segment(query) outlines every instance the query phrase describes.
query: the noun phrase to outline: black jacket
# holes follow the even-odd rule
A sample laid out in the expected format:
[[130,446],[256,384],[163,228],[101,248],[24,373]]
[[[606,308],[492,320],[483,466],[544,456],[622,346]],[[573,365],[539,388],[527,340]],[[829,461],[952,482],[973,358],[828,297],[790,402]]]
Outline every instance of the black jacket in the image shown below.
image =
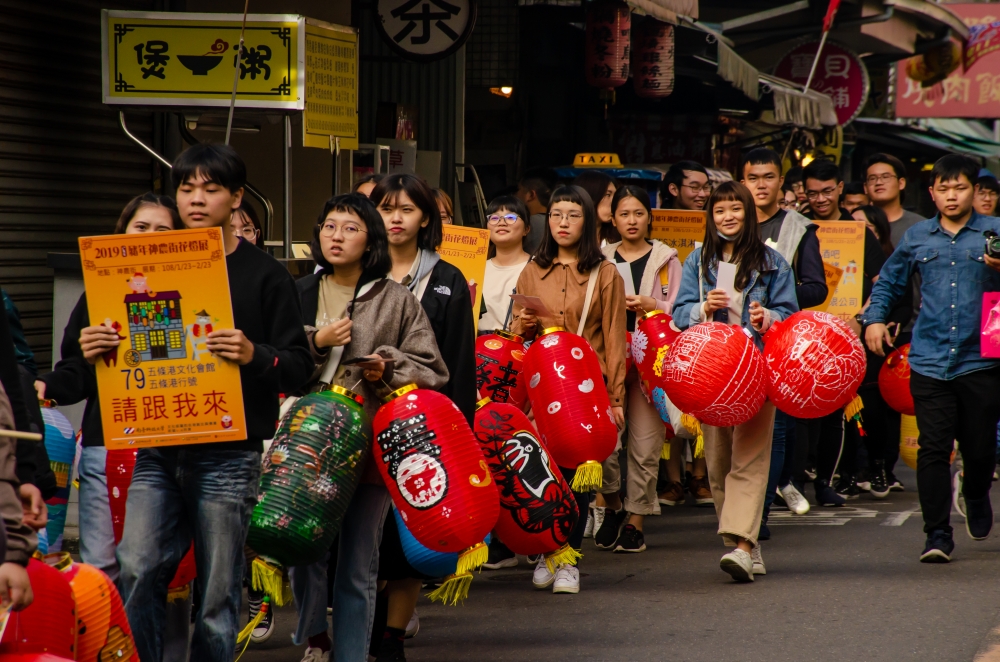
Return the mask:
[[816,226],[812,225],[806,231],[799,243],[793,263],[796,282],[796,296],[801,310],[822,304],[826,299],[828,291]]

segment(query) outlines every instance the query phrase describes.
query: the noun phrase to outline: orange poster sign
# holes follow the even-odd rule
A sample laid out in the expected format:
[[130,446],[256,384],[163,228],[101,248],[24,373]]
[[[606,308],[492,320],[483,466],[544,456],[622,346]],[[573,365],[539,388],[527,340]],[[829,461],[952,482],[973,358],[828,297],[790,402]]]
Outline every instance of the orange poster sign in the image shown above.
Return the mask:
[[810,309],[824,311],[835,315],[846,321],[852,319],[861,309],[864,303],[863,298],[864,248],[866,224],[860,221],[813,221],[817,226],[817,236],[830,290],[826,302]]
[[652,224],[650,236],[677,250],[679,260],[683,263],[695,247],[695,242],[701,243],[704,239],[706,220],[706,212],[702,211],[659,209],[653,209],[652,214]]
[[473,317],[477,330],[482,297],[482,290],[485,273],[490,234],[488,230],[480,228],[451,225],[443,225],[443,240],[438,252],[445,261],[458,268],[466,278],[472,303]]
[[95,364],[106,447],[114,449],[244,440],[247,436],[239,366],[208,352],[205,337],[211,330],[234,328],[224,247],[220,228],[181,231],[79,238],[90,322],[116,330],[121,340],[119,347],[104,354]]

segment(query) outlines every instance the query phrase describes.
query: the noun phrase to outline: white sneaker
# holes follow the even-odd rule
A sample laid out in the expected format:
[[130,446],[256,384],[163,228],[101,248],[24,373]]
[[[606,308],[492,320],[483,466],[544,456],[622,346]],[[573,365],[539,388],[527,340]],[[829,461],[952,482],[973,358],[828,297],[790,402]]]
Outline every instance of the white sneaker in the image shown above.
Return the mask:
[[803,515],[809,512],[810,506],[807,500],[797,489],[791,482],[789,485],[779,488],[779,492],[788,506],[789,510],[798,515]]
[[587,521],[585,529],[583,536],[585,538],[592,538],[594,534],[595,529],[594,522],[594,508],[588,508],[588,512]]
[[723,571],[727,573],[735,580],[739,582],[753,582],[753,562],[750,554],[738,548],[723,556],[720,561],[720,566]]
[[752,570],[752,575],[766,575],[766,569],[762,559],[761,548],[761,544],[759,543],[751,550]]
[[304,656],[300,662],[323,662],[329,658],[329,652],[324,652],[321,648],[315,647],[307,647]]
[[406,627],[404,638],[409,639],[415,637],[419,631],[420,625],[419,617],[415,609],[410,620]]
[[580,579],[578,567],[567,564],[563,564],[558,567],[555,575],[553,587],[553,593],[564,593],[575,594],[579,593],[580,587]]
[[544,555],[539,560],[533,574],[532,580],[533,584],[536,589],[545,589],[552,585],[555,580],[555,574],[550,571],[549,570],[545,562]]
[[966,509],[965,498],[963,492],[963,486],[964,476],[963,472],[959,471],[953,477],[953,503],[955,510],[959,512],[963,517],[966,517]]

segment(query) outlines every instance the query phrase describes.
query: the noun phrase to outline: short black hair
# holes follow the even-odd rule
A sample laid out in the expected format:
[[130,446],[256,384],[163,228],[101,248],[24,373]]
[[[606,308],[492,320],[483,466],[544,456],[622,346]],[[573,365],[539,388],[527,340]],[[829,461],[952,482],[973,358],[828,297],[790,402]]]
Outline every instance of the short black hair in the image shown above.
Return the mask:
[[697,162],[689,160],[684,160],[671,165],[664,176],[660,186],[660,197],[662,205],[673,206],[675,196],[669,192],[669,185],[673,184],[679,189],[683,183],[685,171],[701,173],[710,178],[706,168]]
[[635,199],[645,208],[647,213],[650,217],[650,226],[652,221],[652,213],[651,204],[648,192],[644,187],[631,184],[627,184],[617,189],[612,199],[611,206],[613,216],[616,212],[618,207],[622,200],[630,197]]
[[906,177],[906,168],[902,161],[898,158],[890,154],[879,152],[871,155],[866,159],[864,169],[866,178],[868,169],[874,165],[881,163],[889,165],[893,170],[896,177],[902,179]]
[[988,175],[978,177],[975,183],[982,189],[1000,193],[1000,183],[995,176]]
[[741,173],[745,170],[746,166],[759,165],[773,165],[777,167],[779,176],[782,170],[782,163],[780,155],[774,150],[766,147],[757,147],[746,154],[744,158]]
[[843,191],[843,195],[866,195],[866,191],[864,186],[864,182],[858,181],[846,182]]
[[421,250],[436,251],[443,239],[442,222],[435,195],[433,191],[421,177],[411,174],[397,174],[388,175],[378,182],[370,195],[371,201],[378,207],[388,200],[394,200],[400,192],[404,192],[421,211],[428,222],[426,226],[420,228],[417,237],[417,245]]
[[945,182],[958,179],[964,175],[971,184],[975,184],[978,179],[980,164],[974,159],[968,156],[959,154],[949,154],[938,159],[935,163],[931,172],[931,180],[932,186],[937,184],[939,180]]
[[[595,207],[588,193],[581,187],[573,185],[563,185],[552,192],[551,203],[567,201],[580,205],[583,211],[583,229],[577,249],[578,256],[577,269],[580,273],[587,273],[604,260],[597,238],[597,220]],[[534,254],[534,261],[544,269],[549,268],[558,254],[558,245],[547,222],[546,231]]]
[[200,143],[188,147],[176,157],[172,165],[171,180],[175,192],[182,185],[199,174],[209,182],[217,184],[234,193],[245,187],[247,177],[245,162],[231,146],[219,144]]
[[834,180],[839,184],[842,180],[840,169],[836,164],[828,160],[821,160],[817,159],[808,164],[803,170],[803,182],[809,179],[814,179],[820,181],[827,181]]
[[366,226],[367,249],[362,261],[362,270],[383,276],[390,271],[392,264],[388,248],[388,240],[384,222],[373,202],[364,195],[355,192],[332,197],[326,202],[313,230],[311,249],[313,259],[325,274],[333,274],[334,268],[324,257],[320,240],[320,232],[327,215],[332,211],[356,214]]
[[803,182],[803,168],[800,166],[793,166],[785,174],[785,185],[789,188],[786,190],[792,190],[792,185],[796,183]]
[[519,181],[519,186],[527,190],[531,190],[535,193],[539,203],[547,208],[549,205],[550,197],[558,182],[558,176],[554,169],[546,167],[534,167],[526,170]]
[[485,214],[487,218],[491,215],[503,209],[507,210],[516,214],[524,223],[528,231],[530,231],[530,215],[524,202],[513,195],[502,195],[494,198],[489,204]]
[[114,229],[114,234],[124,234],[129,224],[141,207],[148,205],[165,207],[170,214],[174,231],[185,229],[179,215],[175,200],[171,197],[148,192],[135,197],[129,201],[122,211]]
[[355,181],[350,192],[358,192],[360,187],[368,183],[373,183],[377,185],[385,176],[384,174],[374,173],[370,173]]

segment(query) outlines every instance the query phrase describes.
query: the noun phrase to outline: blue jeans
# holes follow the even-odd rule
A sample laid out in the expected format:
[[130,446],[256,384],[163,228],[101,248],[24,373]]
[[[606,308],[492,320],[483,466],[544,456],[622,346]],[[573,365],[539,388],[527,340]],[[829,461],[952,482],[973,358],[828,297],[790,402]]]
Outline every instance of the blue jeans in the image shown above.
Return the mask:
[[162,659],[166,614],[167,586],[193,539],[199,578],[195,585],[201,599],[191,643],[190,662],[233,660],[239,629],[245,541],[252,511],[256,501],[261,464],[259,451],[211,450],[193,446],[139,450],[127,503],[128,516],[118,555],[121,571],[119,586],[140,659],[156,662]]
[[775,499],[777,487],[787,485],[787,480],[781,485],[781,477],[789,475],[784,471],[786,450],[786,442],[789,427],[794,434],[795,419],[779,410],[776,410],[769,471],[762,518],[762,525],[767,523],[770,508]]
[[[360,484],[357,489],[345,514],[338,540],[338,555],[333,587],[333,616],[332,659],[338,662],[366,662],[375,612],[380,543],[384,524],[391,500],[388,490],[382,485]],[[299,615],[297,628],[292,641],[297,645],[304,645],[308,638],[326,631],[328,627],[326,610],[328,593],[327,564],[325,560],[309,565],[293,567],[290,572],[292,588]]]
[[105,470],[107,451],[103,446],[82,447],[79,463],[79,512],[80,554],[83,562],[94,566],[106,573],[113,582],[117,582],[119,575],[119,568],[116,556],[116,550]]

